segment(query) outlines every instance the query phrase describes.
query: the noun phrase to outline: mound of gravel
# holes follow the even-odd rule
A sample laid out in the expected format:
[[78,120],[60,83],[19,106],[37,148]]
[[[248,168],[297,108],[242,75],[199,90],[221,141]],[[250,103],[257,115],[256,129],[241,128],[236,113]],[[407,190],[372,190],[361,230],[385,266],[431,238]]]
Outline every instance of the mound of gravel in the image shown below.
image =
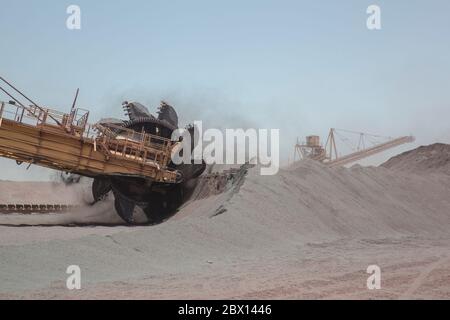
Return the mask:
[[422,146],[416,149],[398,155],[390,159],[381,166],[387,168],[394,170],[418,173],[418,174],[425,173],[439,173],[450,174],[450,145],[439,143],[438,143],[427,146]]
[[[84,271],[83,285],[93,288],[95,297],[119,297],[122,291],[118,284],[128,289],[127,297],[179,297],[186,293],[191,297],[232,297],[250,293],[249,297],[298,295],[297,290],[306,290],[312,285],[313,297],[331,296],[337,292],[335,287],[326,296],[319,285],[325,277],[333,286],[340,282],[340,290],[345,293],[366,288],[366,269],[369,264],[378,263],[386,270],[403,266],[416,266],[412,273],[418,274],[433,261],[442,263],[446,276],[450,272],[447,264],[450,218],[450,181],[447,174],[420,175],[386,168],[402,167],[408,163],[425,172],[431,167],[439,171],[446,167],[445,160],[448,145],[435,145],[408,153],[381,167],[330,168],[314,161],[304,161],[283,169],[276,176],[261,176],[257,167],[249,169],[246,175],[223,193],[201,197],[187,203],[167,222],[155,226],[132,228],[119,227],[106,229],[102,227],[84,228],[41,227],[15,228],[0,226],[0,289],[0,295],[39,289],[47,290],[45,297],[58,297],[54,292],[68,295],[65,289],[65,267],[74,264],[80,265]],[[434,296],[443,297],[449,289],[444,280],[436,280],[444,293],[436,292]],[[303,285],[299,284],[299,276],[318,281]],[[136,283],[145,283],[140,292],[136,292]],[[399,287],[404,282],[403,273],[399,271]],[[350,287],[347,281],[353,274],[356,280]],[[111,287],[103,292],[100,286],[106,284]],[[400,288],[415,291],[418,283],[412,283],[412,289]],[[392,287],[393,292],[403,292],[397,287]],[[342,276],[342,281],[336,279],[335,274]],[[106,207],[105,202],[105,212],[114,213]]]

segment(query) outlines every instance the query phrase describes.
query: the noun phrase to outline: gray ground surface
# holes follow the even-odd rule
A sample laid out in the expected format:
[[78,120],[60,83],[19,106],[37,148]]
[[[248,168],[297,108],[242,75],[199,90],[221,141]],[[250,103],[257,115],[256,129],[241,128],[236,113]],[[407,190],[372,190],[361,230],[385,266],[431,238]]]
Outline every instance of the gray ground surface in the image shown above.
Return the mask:
[[[281,171],[277,176],[260,177],[256,168],[252,170],[239,190],[231,189],[227,193],[189,202],[170,220],[158,226],[128,228],[123,227],[0,226],[0,298],[68,299],[89,298],[155,298],[345,298],[363,299],[372,298],[450,298],[450,180],[448,175],[438,172],[413,174],[385,168],[364,168],[360,167],[328,169],[317,163],[306,162]],[[2,224],[89,222],[94,223],[110,222],[114,217],[111,201],[107,201],[96,207],[62,216],[40,217],[0,217]],[[80,265],[82,272],[82,291],[69,291],[65,287],[67,265]],[[369,291],[366,286],[368,265],[379,265],[382,272],[382,289]]]

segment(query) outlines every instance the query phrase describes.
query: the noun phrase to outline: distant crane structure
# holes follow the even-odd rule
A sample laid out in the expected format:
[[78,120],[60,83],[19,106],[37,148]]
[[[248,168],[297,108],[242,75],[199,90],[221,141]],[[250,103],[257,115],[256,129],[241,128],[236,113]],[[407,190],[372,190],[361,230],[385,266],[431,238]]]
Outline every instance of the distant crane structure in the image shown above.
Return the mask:
[[[321,162],[330,167],[343,166],[362,159],[387,150],[403,144],[414,142],[415,138],[412,136],[405,136],[397,138],[387,137],[354,131],[332,128],[329,132],[325,146],[321,145],[319,136],[313,135],[306,137],[306,141],[302,143],[297,139],[294,152],[294,160],[310,159]],[[351,152],[343,155],[339,152],[337,147],[336,138],[340,139],[342,142],[350,148]],[[358,142],[356,146],[351,144],[349,139],[344,134],[357,135]],[[381,138],[382,142],[379,141]]]

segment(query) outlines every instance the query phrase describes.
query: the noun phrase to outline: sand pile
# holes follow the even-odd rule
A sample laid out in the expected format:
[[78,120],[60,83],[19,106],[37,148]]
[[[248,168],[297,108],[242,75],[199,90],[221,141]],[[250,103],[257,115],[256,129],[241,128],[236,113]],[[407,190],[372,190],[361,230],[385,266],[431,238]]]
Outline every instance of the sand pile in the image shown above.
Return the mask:
[[238,193],[218,207],[227,211],[214,219],[220,220],[229,234],[236,233],[231,236],[234,240],[244,237],[255,238],[271,238],[286,241],[297,239],[327,238],[358,237],[380,237],[407,234],[411,235],[420,233],[437,234],[447,234],[450,223],[450,181],[447,176],[414,176],[381,168],[365,168],[357,167],[350,169],[341,168],[331,169],[314,162],[304,162],[288,169],[281,170],[278,175],[265,177],[257,175],[258,170],[250,170],[249,174]]
[[422,146],[418,148],[401,154],[392,158],[383,164],[382,165],[383,167],[398,171],[412,172],[420,174],[421,173],[441,173],[450,174],[450,145],[439,143],[427,146]]
[[[235,183],[228,181],[221,182],[220,193],[214,183],[205,187],[205,182],[200,182],[193,194],[193,199],[183,206],[169,222],[187,219],[191,223],[210,232],[214,229],[219,233],[226,231],[227,238],[247,242],[247,230],[252,230],[250,239],[263,238],[322,238],[380,236],[400,234],[414,234],[418,232],[448,232],[450,200],[450,181],[447,175],[428,175],[427,172],[446,172],[448,165],[445,152],[449,150],[448,145],[434,145],[427,148],[422,147],[391,159],[381,167],[328,168],[317,162],[303,161],[289,168],[281,169],[276,176],[259,176],[259,168],[249,168],[246,176],[238,178]],[[50,202],[85,203],[90,189],[89,183],[69,187],[53,184],[3,182],[0,186],[2,201],[9,202],[18,201],[27,193],[27,200]],[[116,215],[111,198],[92,207],[86,205],[76,212],[51,217],[35,216],[29,224],[56,224],[87,223],[96,224],[123,223]],[[14,223],[27,224],[29,217],[0,217],[0,224]],[[415,166],[421,175],[411,175],[404,171],[407,164]]]
[[[94,286],[100,283],[119,283],[132,295],[151,297],[190,297],[182,294],[198,293],[197,297],[230,297],[254,290],[258,292],[270,284],[275,288],[283,284],[281,290],[268,292],[266,296],[283,296],[294,290],[292,286],[302,277],[319,279],[318,286],[325,278],[332,285],[337,281],[336,274],[342,274],[343,285],[347,286],[349,277],[353,277],[356,287],[344,288],[342,293],[365,289],[365,268],[374,261],[396,270],[410,266],[411,259],[419,259],[411,273],[416,274],[418,269],[446,256],[448,249],[450,218],[450,180],[446,174],[427,174],[428,169],[417,175],[384,167],[328,168],[316,162],[306,161],[282,170],[276,176],[260,176],[258,167],[249,169],[246,177],[231,185],[227,191],[188,202],[168,221],[160,225],[135,228],[90,228],[90,235],[80,232],[79,239],[74,239],[77,228],[71,230],[71,241],[66,238],[66,228],[15,228],[14,234],[3,228],[0,234],[0,242],[12,243],[14,239],[21,241],[20,245],[0,247],[0,293],[49,287],[56,284],[64,293],[65,266],[76,263],[84,268],[86,285]],[[22,240],[22,233],[39,235],[45,233],[45,241],[30,243]],[[115,285],[101,293],[95,292],[96,297],[111,297],[112,292],[123,292]],[[404,273],[400,270],[397,284],[405,283],[400,278]],[[142,293],[134,291],[145,282]],[[253,276],[254,283],[241,284]],[[420,163],[414,160],[408,156],[408,162]],[[317,287],[312,283],[303,288]],[[419,148],[413,155],[422,154]]]

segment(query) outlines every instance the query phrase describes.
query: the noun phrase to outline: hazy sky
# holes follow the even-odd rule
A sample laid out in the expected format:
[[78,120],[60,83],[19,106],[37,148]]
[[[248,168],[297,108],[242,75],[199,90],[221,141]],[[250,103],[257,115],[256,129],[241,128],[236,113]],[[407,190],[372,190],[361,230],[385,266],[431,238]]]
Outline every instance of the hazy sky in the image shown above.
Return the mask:
[[[68,111],[76,88],[80,88],[79,106],[92,110],[92,122],[103,116],[123,116],[120,104],[124,100],[138,100],[155,110],[159,100],[165,99],[177,107],[180,116],[185,122],[205,118],[210,125],[220,127],[256,127],[281,129],[282,155],[285,162],[291,154],[296,137],[316,133],[324,137],[330,127],[377,133],[388,136],[415,134],[418,142],[384,154],[368,163],[377,163],[400,151],[422,144],[441,142],[450,143],[450,4],[448,0],[421,1],[405,0],[377,1],[373,0],[271,1],[170,1],[91,1],[10,1],[0,0],[0,75],[9,79],[40,103]],[[32,167],[28,173],[12,161],[1,159],[1,179],[38,179],[49,176],[49,172]],[[369,31],[366,26],[366,8],[372,4],[381,6],[382,30]],[[72,3],[81,7],[81,30],[67,30],[66,25],[66,9]]]

